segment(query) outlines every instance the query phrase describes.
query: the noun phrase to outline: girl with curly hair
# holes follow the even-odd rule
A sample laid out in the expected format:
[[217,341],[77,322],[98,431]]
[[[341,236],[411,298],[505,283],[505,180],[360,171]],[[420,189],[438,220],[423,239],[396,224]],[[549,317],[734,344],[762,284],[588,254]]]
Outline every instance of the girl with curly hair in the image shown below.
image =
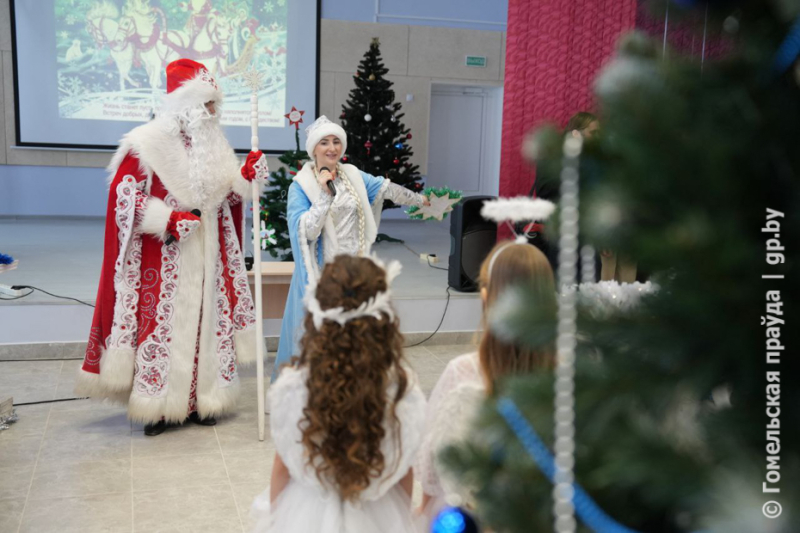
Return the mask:
[[389,282],[399,271],[399,264],[393,262],[386,270],[369,258],[340,255],[325,267],[318,283],[313,283],[307,288],[305,330],[301,343],[301,356],[283,370],[270,391],[271,432],[276,449],[270,488],[256,499],[253,508],[257,522],[256,531],[320,533],[405,533],[415,531],[410,503],[413,481],[411,465],[422,438],[426,403],[413,371],[405,365],[402,355],[402,338],[390,301]]

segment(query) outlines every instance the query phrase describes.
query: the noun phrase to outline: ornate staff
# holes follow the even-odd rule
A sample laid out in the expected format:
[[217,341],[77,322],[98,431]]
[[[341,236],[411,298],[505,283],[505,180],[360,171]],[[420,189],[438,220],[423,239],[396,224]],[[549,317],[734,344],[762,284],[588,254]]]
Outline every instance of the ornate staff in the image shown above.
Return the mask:
[[[265,439],[265,398],[264,375],[264,348],[262,298],[262,282],[260,234],[260,187],[258,179],[253,179],[251,183],[252,203],[253,201],[252,216],[254,268],[255,275],[254,284],[255,289],[256,341],[257,385],[258,433],[260,442]],[[242,75],[246,84],[251,90],[251,149],[254,153],[258,150],[258,93],[263,81],[263,74],[251,67]]]

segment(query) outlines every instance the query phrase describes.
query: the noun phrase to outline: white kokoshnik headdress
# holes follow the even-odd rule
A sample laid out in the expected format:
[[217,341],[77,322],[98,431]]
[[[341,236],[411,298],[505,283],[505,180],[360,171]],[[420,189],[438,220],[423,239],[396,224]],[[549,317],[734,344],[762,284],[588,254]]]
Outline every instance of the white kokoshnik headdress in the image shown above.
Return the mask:
[[402,265],[396,260],[389,261],[388,265],[374,255],[366,258],[371,260],[379,267],[385,271],[387,287],[386,291],[379,292],[355,309],[345,310],[342,306],[323,310],[316,296],[317,279],[310,279],[306,289],[304,300],[307,310],[311,314],[315,328],[320,329],[325,320],[336,322],[343,326],[349,321],[354,319],[368,316],[381,319],[381,314],[387,315],[390,319],[394,319],[395,313],[391,305],[391,282],[401,273]]
[[516,244],[528,244],[527,235],[517,233],[512,223],[540,221],[546,220],[555,210],[555,204],[547,200],[520,196],[513,198],[500,198],[484,202],[481,212],[483,218],[494,221],[499,224],[504,222],[508,225],[515,237],[514,241],[508,241],[497,250],[491,258],[488,268],[488,276],[491,280],[491,272],[496,260],[502,252],[510,246]]

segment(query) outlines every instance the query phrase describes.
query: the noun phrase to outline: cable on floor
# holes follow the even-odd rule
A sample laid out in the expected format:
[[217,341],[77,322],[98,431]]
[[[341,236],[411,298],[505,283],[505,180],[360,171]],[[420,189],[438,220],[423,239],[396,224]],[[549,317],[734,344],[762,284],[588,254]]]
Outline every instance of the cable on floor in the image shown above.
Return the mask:
[[447,298],[445,307],[440,321],[437,327],[432,334],[423,340],[417,343],[403,347],[408,348],[418,346],[426,342],[432,338],[438,332],[442,325],[448,309],[451,295],[449,285],[446,290],[447,294]]
[[85,359],[82,357],[80,358],[47,358],[25,359],[0,359],[0,363],[7,362],[41,362],[64,361],[81,361]]
[[[442,325],[446,315],[449,305],[451,294],[449,285],[446,289],[447,297],[446,304],[440,321],[437,327],[432,334],[423,340],[417,343],[403,347],[406,348],[415,347],[420,345],[426,342],[432,338],[438,332]],[[430,257],[428,257],[427,264],[432,268],[440,270],[449,270],[447,269],[433,266],[430,262]]]
[[70,401],[83,400],[90,399],[87,397],[79,397],[75,398],[58,399],[41,401],[22,403],[16,403],[12,406],[17,407],[31,405],[35,405],[53,403],[63,402]]
[[96,306],[91,304],[75,298],[64,296],[57,295],[44,290],[37,287],[26,285],[14,285],[10,287],[13,290],[17,290],[30,289],[30,292],[23,295],[11,298],[2,298],[2,300],[14,300],[26,297],[30,295],[35,291],[38,291],[46,294],[52,297],[74,301],[80,304],[94,308]]
[[430,266],[430,267],[438,270],[449,271],[449,269],[448,268],[438,267],[431,264],[430,260],[430,256],[428,256],[427,259],[428,266]]
[[[5,301],[11,301],[16,300],[27,297],[28,296],[35,292],[34,290],[30,290],[30,291],[22,295],[17,296],[8,298],[9,297],[0,297],[0,300]],[[17,290],[19,289],[15,289],[13,290]]]

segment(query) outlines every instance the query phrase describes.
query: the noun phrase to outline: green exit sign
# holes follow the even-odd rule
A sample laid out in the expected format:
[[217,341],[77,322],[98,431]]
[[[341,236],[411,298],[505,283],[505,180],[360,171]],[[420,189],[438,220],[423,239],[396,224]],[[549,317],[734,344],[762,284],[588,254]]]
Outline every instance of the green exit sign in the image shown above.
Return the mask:
[[471,56],[467,55],[466,58],[466,66],[471,67],[477,67],[486,68],[486,56]]

